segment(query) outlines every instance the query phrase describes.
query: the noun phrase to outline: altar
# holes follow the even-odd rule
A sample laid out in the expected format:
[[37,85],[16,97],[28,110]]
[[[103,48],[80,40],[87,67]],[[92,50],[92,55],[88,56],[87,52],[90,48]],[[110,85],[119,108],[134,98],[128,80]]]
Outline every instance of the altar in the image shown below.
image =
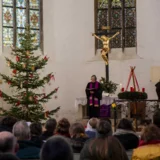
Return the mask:
[[[115,100],[119,99],[117,97],[107,96],[103,96],[101,101],[100,102],[101,107],[100,112],[100,117],[104,117],[113,118],[113,108],[112,110],[111,105]],[[76,118],[78,119],[87,118],[87,98],[85,97],[78,97],[80,98],[76,98],[75,103],[75,109],[77,114]],[[129,111],[127,105],[127,103],[125,102],[121,102],[117,105],[120,105],[119,111],[117,113],[117,117],[118,119],[125,118]]]

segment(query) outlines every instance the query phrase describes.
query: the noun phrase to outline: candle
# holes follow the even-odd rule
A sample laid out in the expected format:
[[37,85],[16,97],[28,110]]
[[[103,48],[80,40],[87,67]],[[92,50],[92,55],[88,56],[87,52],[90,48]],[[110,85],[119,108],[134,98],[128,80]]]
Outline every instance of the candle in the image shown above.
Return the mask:
[[130,87],[130,91],[132,92],[133,91],[133,87]]
[[122,84],[120,82],[119,86],[120,92],[122,89]]
[[124,92],[124,88],[123,89],[122,87],[121,92]]
[[145,88],[142,88],[142,92],[145,92]]

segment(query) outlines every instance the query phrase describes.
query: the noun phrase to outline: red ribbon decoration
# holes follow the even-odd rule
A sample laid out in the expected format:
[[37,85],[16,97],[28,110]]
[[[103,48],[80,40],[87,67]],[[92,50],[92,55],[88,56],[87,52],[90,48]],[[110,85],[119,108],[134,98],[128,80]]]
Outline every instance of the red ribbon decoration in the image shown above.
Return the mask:
[[17,55],[16,57],[16,61],[19,62],[20,60],[20,59]]
[[20,104],[20,101],[18,101],[16,105],[17,106],[21,105]]
[[15,69],[11,72],[15,74],[17,73],[17,70]]
[[46,61],[49,59],[45,56],[44,59]]

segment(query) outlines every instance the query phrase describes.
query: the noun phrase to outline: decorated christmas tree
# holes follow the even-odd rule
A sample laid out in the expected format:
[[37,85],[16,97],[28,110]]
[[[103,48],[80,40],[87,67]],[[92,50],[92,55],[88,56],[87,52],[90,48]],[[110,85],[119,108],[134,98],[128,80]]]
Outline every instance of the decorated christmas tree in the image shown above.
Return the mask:
[[[7,110],[3,108],[0,108],[0,111],[1,115],[8,115],[12,116],[28,121],[40,121],[49,117],[59,110],[60,106],[55,109],[50,111],[45,111],[44,107],[44,103],[48,102],[48,100],[52,98],[53,95],[57,93],[58,89],[59,88],[55,88],[54,90],[47,94],[44,93],[44,88],[47,83],[50,83],[51,80],[54,80],[54,76],[52,72],[43,77],[40,76],[40,71],[47,65],[48,59],[46,56],[42,58],[41,56],[35,55],[34,51],[35,51],[39,48],[34,43],[35,38],[35,34],[32,34],[28,25],[25,30],[25,33],[19,35],[20,39],[20,47],[18,47],[12,48],[12,52],[11,54],[15,57],[15,61],[8,58],[6,58],[7,65],[9,66],[12,71],[12,75],[8,76],[4,74],[0,74],[1,78],[2,78],[3,82],[7,83],[12,90],[12,88],[16,91],[11,95],[6,94],[2,91],[0,91],[0,97],[9,104],[11,105],[11,109]],[[40,90],[42,90],[42,93],[40,93]]]

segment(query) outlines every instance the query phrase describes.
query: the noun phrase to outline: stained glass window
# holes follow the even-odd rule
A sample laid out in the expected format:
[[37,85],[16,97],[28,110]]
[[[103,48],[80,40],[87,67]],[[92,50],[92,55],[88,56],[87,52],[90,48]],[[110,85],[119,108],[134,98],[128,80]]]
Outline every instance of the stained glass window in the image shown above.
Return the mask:
[[[100,35],[102,35],[102,33],[106,34],[109,36],[110,36],[117,32],[117,31],[121,33],[115,38],[111,41],[111,48],[122,48],[124,49],[126,47],[135,47],[136,45],[136,0],[95,0],[96,16],[95,18],[96,22],[95,29],[96,27],[96,33]],[[101,42],[100,42],[96,40],[96,48],[98,49],[102,47]],[[108,26],[112,29],[106,31],[105,29],[105,31],[101,28],[104,26]]]
[[43,49],[42,42],[42,32],[43,34],[42,27],[42,0],[2,0],[2,4],[3,10],[2,9],[3,21],[3,46],[11,46],[11,45],[20,47],[20,40],[19,33],[23,33],[25,28],[26,24],[29,24],[31,28],[31,32],[36,34],[35,38],[34,39],[34,43],[35,45],[39,45],[40,48]]

